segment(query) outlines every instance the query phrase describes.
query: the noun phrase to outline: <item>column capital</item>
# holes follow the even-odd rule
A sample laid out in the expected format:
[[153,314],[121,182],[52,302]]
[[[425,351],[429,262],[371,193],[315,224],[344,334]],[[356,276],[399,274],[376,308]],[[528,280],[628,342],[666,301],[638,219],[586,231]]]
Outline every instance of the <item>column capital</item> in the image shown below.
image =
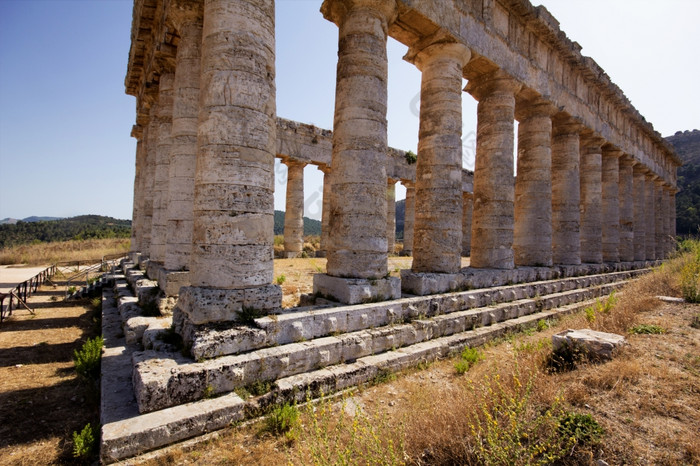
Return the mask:
[[558,112],[553,115],[552,120],[552,136],[571,134],[580,134],[585,127],[579,119],[562,112]]
[[477,78],[469,80],[464,90],[468,92],[478,100],[480,100],[484,97],[495,92],[508,93],[514,95],[521,90],[522,84],[518,81],[503,71],[499,69],[492,72],[483,74]]
[[398,9],[395,0],[324,0],[320,10],[324,18],[334,23],[339,27],[346,19],[349,12],[353,10],[366,10],[371,12],[382,20],[385,28],[385,34],[388,26],[394,22],[398,14]]
[[624,152],[616,147],[611,145],[607,145],[603,147],[603,155],[620,159],[624,156]]
[[558,112],[558,108],[544,98],[536,97],[536,98],[525,100],[516,99],[515,116],[518,121],[524,120],[533,117],[551,117]]
[[324,173],[324,175],[329,175],[331,172],[331,166],[327,165],[318,165],[317,167],[320,171]]
[[169,9],[167,13],[168,19],[176,28],[179,32],[185,25],[204,21],[203,20],[203,0],[171,0],[169,4]]
[[132,137],[140,141],[143,138],[144,128],[143,126],[137,124],[132,126],[131,134],[131,138]]
[[620,162],[621,166],[629,167],[633,167],[637,163],[635,159],[629,154],[623,152],[620,158]]
[[304,167],[308,164],[307,163],[289,158],[285,158],[281,159],[282,164],[283,162],[288,168],[295,167]]
[[582,154],[594,153],[598,154],[602,154],[602,146],[607,142],[606,139],[600,136],[592,130],[585,129],[581,134],[581,149]]
[[460,68],[464,68],[471,58],[471,51],[466,45],[455,42],[448,42],[443,39],[435,39],[431,37],[431,42],[426,44],[422,41],[410,48],[403,59],[413,64],[421,71],[430,63],[435,60],[446,59],[450,59],[459,63]]
[[407,180],[400,180],[402,184],[406,189],[410,189],[415,188],[415,181]]

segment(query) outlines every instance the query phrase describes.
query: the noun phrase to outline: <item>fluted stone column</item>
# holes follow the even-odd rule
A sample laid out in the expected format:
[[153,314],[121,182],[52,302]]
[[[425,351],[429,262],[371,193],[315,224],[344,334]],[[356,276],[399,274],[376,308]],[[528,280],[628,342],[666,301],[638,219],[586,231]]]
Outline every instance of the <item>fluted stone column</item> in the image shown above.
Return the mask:
[[153,195],[153,206],[150,260],[161,265],[164,261],[167,235],[167,207],[169,199],[169,188],[170,152],[172,128],[173,95],[174,73],[168,73],[160,76],[159,88],[158,111],[156,115],[158,127]]
[[580,248],[580,164],[580,138],[579,134],[580,126],[561,119],[555,119],[553,123],[552,152],[552,259],[554,264],[577,265],[581,263]]
[[244,309],[264,312],[281,307],[282,292],[279,286],[270,284],[273,278],[274,159],[276,150],[274,0],[263,0],[253,3],[245,1],[205,0],[204,8],[197,150],[195,181],[193,248],[190,277],[191,287],[182,287],[173,319],[175,323],[184,321],[182,332],[186,341],[194,333],[187,328],[211,322],[230,322],[239,320],[239,313]]
[[135,254],[141,252],[143,212],[143,183],[145,166],[146,148],[144,139],[145,131],[143,127],[134,124],[131,135],[137,139],[135,162],[134,193],[133,192],[132,226],[130,248],[130,253]]
[[[343,302],[352,303],[380,297],[400,297],[400,289],[391,288],[390,282],[400,286],[397,280],[382,279],[388,272],[386,221],[387,88],[387,40],[388,28],[397,15],[395,0],[325,0],[321,8],[324,17],[339,26],[338,56],[332,159],[333,187],[330,198],[329,238],[327,252],[327,275],[316,274],[314,278],[314,291],[328,294]],[[353,279],[371,280],[376,285],[359,285],[359,295],[351,290],[358,282]]]
[[413,246],[414,229],[415,209],[415,185],[411,182],[403,182],[406,189],[404,224],[403,249],[402,254],[408,256],[412,256]]
[[462,250],[461,255],[465,257],[470,256],[471,252],[471,231],[473,207],[473,193],[463,192],[462,204],[463,208],[462,215]]
[[602,154],[602,253],[603,262],[620,262],[620,204],[619,195],[620,183],[619,160],[622,155],[622,151],[615,149],[604,147]]
[[581,194],[581,230],[580,234],[581,248],[581,261],[585,263],[602,263],[602,153],[603,138],[591,137],[582,140],[581,161],[580,170],[581,184],[580,188]]
[[656,217],[655,208],[656,204],[655,199],[655,193],[654,182],[656,177],[651,171],[647,170],[645,174],[645,213],[646,229],[645,242],[646,260],[656,260]]
[[153,103],[150,108],[149,115],[149,121],[146,134],[146,157],[143,190],[144,202],[143,200],[142,246],[141,250],[142,256],[148,258],[151,251],[151,238],[153,221],[154,197],[154,183],[156,168],[156,149],[158,138],[158,131],[159,127],[156,116],[158,109],[158,103]]
[[305,164],[289,160],[284,161],[288,168],[286,195],[286,203],[284,229],[284,251],[285,257],[290,258],[299,257],[303,250],[303,235],[304,185],[303,172]]
[[422,73],[419,137],[416,167],[416,184],[412,272],[456,273],[461,269],[462,214],[462,145],[461,141],[462,119],[462,70],[471,56],[470,50],[462,44],[450,43],[431,44],[422,50],[409,50],[406,59],[413,62]]
[[654,180],[654,196],[655,222],[655,258],[660,260],[665,258],[665,245],[664,245],[666,236],[665,227],[665,218],[666,214],[664,201],[663,197],[664,181],[661,177]]
[[673,238],[671,235],[671,204],[672,188],[666,184],[663,187],[663,199],[664,211],[663,215],[664,229],[663,252],[663,259],[667,258],[671,255],[673,247]]
[[642,261],[646,260],[646,208],[646,177],[645,175],[646,169],[640,162],[636,162],[633,166],[634,204],[634,261]]
[[466,89],[478,100],[477,115],[477,141],[474,180],[474,198],[472,224],[471,267],[482,268],[513,269],[514,265],[513,240],[514,230],[514,176],[513,169],[515,93],[521,88],[520,84],[500,71],[496,71],[469,82]]
[[676,227],[677,223],[676,214],[676,195],[679,190],[674,186],[671,192],[670,207],[669,206],[670,224],[670,235],[673,241],[672,244],[672,251],[675,251],[676,243],[675,244],[676,234]]
[[386,201],[387,199],[387,223],[386,227],[387,247],[388,254],[394,254],[395,241],[396,235],[396,210],[395,205],[396,191],[395,187],[396,181],[390,178],[387,181]]
[[167,231],[167,239],[164,266],[168,270],[189,270],[192,250],[194,192],[197,146],[197,135],[202,29],[202,1],[183,1],[178,2],[177,14],[171,13],[171,18],[176,22],[180,36],[180,40],[177,49],[174,90],[171,153]]
[[514,249],[515,264],[522,266],[552,266],[552,189],[551,178],[552,155],[551,151],[552,129],[551,117],[555,108],[543,102],[517,104],[516,115],[519,119],[518,138],[517,177],[515,182]]
[[634,203],[633,170],[634,160],[628,155],[623,155],[619,161],[619,184],[618,188],[619,210],[620,223],[619,224],[619,260],[622,262],[629,262],[634,261]]
[[324,173],[323,182],[322,216],[321,221],[321,227],[320,250],[316,252],[317,257],[325,257],[327,254],[329,232],[330,210],[330,200],[332,187],[331,186],[331,168],[328,166],[318,167]]

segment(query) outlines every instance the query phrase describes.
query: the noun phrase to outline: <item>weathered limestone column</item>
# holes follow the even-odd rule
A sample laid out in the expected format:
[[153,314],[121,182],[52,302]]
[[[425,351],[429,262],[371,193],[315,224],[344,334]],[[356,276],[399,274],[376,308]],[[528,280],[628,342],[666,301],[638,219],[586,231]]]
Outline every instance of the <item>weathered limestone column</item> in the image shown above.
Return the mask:
[[580,248],[580,164],[580,125],[561,118],[553,120],[552,153],[552,259],[554,264],[577,265],[581,263]]
[[170,15],[178,29],[180,40],[177,48],[173,105],[171,153],[167,231],[167,238],[164,265],[165,269],[173,271],[189,270],[192,250],[193,220],[193,210],[197,144],[198,105],[199,93],[202,29],[202,1],[180,1]]
[[664,212],[663,217],[664,225],[663,258],[669,258],[673,251],[673,238],[671,234],[671,207],[672,203],[671,199],[672,195],[672,186],[665,184],[663,187],[663,192]]
[[386,227],[387,247],[388,254],[392,255],[394,252],[396,233],[396,210],[395,206],[396,190],[395,185],[397,181],[390,178],[387,181],[386,201],[387,199],[387,223]]
[[655,224],[655,258],[660,260],[665,258],[665,240],[666,236],[665,227],[665,216],[666,216],[663,191],[665,182],[662,178],[656,178],[654,182],[654,196]]
[[676,226],[677,222],[676,215],[676,194],[680,191],[674,187],[671,192],[670,205],[669,209],[670,221],[670,229],[669,234],[672,240],[671,247],[671,252],[675,251],[676,245],[675,241],[676,239]]
[[633,167],[634,205],[634,261],[642,261],[646,260],[646,211],[645,207],[646,203],[646,175],[645,177],[646,168],[640,163],[635,161]]
[[580,234],[581,248],[581,261],[585,263],[602,263],[602,151],[603,139],[596,137],[586,137],[582,142],[580,173],[581,181],[581,230]]
[[514,177],[513,168],[515,95],[522,85],[499,70],[469,82],[466,89],[478,100],[477,115],[477,144],[474,177],[474,198],[472,224],[471,267],[482,268],[513,269],[514,265],[513,241],[514,233]]
[[471,229],[472,223],[473,201],[473,193],[463,192],[462,203],[463,210],[462,213],[462,250],[461,255],[465,257],[470,256],[471,252]]
[[408,256],[412,256],[414,231],[415,207],[415,183],[403,181],[406,191],[404,224],[403,248],[402,255]]
[[156,147],[158,139],[158,125],[156,115],[158,111],[158,104],[154,102],[150,108],[149,117],[149,121],[146,133],[146,157],[143,190],[143,217],[142,230],[143,232],[141,253],[142,251],[142,257],[149,258],[151,250],[151,239],[153,219],[154,199],[154,181],[156,169]]
[[388,271],[386,228],[386,184],[387,124],[386,120],[387,100],[387,37],[389,24],[396,18],[397,8],[394,0],[325,0],[321,8],[324,17],[339,26],[339,41],[332,158],[333,187],[330,198],[329,240],[327,250],[327,275],[317,274],[314,278],[314,291],[329,295],[342,302],[352,303],[381,298],[395,298],[400,296],[399,280],[383,279]]
[[244,309],[263,313],[281,307],[282,292],[279,286],[270,284],[273,278],[274,159],[276,150],[274,0],[263,0],[253,3],[245,1],[205,0],[204,7],[197,154],[195,181],[193,248],[190,278],[192,287],[182,287],[173,319],[175,323],[184,321],[181,330],[186,343],[196,334],[190,328],[212,322],[234,322],[240,320],[239,313]]
[[618,188],[619,208],[620,223],[619,224],[619,260],[622,262],[629,262],[634,261],[634,200],[633,177],[633,168],[634,162],[633,158],[628,155],[623,155],[619,161],[619,184]]
[[462,145],[461,141],[462,119],[462,70],[470,58],[471,52],[465,45],[453,43],[436,43],[419,50],[410,49],[405,59],[415,64],[422,73],[419,138],[417,159],[412,272],[457,273],[461,267],[462,213]]
[[551,151],[552,129],[552,116],[555,109],[550,104],[543,102],[528,102],[516,106],[516,116],[519,120],[518,139],[517,177],[515,183],[514,240],[513,246],[516,266],[552,266],[552,190],[551,177],[552,155]]
[[292,258],[299,257],[303,250],[303,234],[304,188],[303,171],[306,164],[289,160],[284,161],[288,168],[284,230],[284,255],[288,258]]
[[141,252],[142,233],[143,197],[143,183],[145,166],[146,150],[144,139],[144,128],[138,125],[134,125],[132,129],[131,136],[137,139],[135,162],[135,171],[133,201],[132,218],[132,227],[130,247],[130,253],[136,254]]
[[645,213],[646,229],[645,242],[646,260],[656,260],[656,217],[655,208],[656,204],[655,199],[654,186],[656,177],[652,172],[647,169],[645,176]]
[[161,75],[158,87],[158,112],[156,116],[158,123],[158,141],[156,145],[156,160],[155,175],[153,187],[153,223],[151,229],[151,263],[156,262],[162,265],[165,258],[165,244],[167,236],[168,210],[168,185],[170,174],[170,144],[172,131],[173,113],[173,86],[175,82],[175,75],[171,73]]
[[320,251],[315,252],[317,257],[325,257],[327,254],[329,231],[330,211],[331,183],[331,170],[330,166],[323,166],[318,168],[324,173],[323,182],[322,216],[321,221]]
[[615,263],[620,261],[620,204],[619,195],[620,183],[619,160],[622,155],[622,151],[604,146],[602,155],[602,257],[604,262],[610,262]]

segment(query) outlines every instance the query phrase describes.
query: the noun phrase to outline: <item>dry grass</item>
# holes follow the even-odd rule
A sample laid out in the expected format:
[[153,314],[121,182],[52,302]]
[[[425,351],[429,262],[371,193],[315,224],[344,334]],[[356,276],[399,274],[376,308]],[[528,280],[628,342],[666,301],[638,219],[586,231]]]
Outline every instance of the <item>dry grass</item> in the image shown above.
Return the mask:
[[80,261],[98,259],[104,256],[129,252],[130,244],[130,239],[93,239],[80,241],[76,240],[25,245],[6,248],[0,250],[0,265],[16,264],[39,265],[47,265],[67,261]]

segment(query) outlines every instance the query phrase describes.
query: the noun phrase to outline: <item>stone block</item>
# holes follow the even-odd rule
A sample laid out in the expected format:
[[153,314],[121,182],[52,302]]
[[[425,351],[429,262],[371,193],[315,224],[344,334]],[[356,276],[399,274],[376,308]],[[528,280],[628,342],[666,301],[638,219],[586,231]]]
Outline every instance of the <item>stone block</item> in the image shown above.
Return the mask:
[[251,309],[265,313],[281,308],[282,292],[278,285],[267,285],[261,287],[241,289],[229,289],[194,287],[183,287],[180,291],[177,307],[183,312],[190,323],[197,325],[215,322],[241,322],[240,313],[245,309]]
[[316,274],[314,277],[314,293],[320,294],[324,296],[329,296],[343,303],[350,304],[356,304],[374,301],[381,301],[401,298],[401,280],[395,277],[391,277],[376,279],[361,279],[334,277],[326,274]]
[[169,297],[174,296],[178,296],[180,288],[185,287],[190,285],[189,271],[175,271],[163,269],[158,279],[160,289]]
[[413,272],[410,270],[401,270],[401,279],[402,289],[404,292],[422,296],[433,294],[442,293],[458,289],[462,283],[461,278],[459,274]]
[[610,360],[613,356],[614,350],[625,344],[626,340],[623,336],[615,334],[584,329],[576,330],[568,329],[568,330],[552,336],[553,352],[561,351],[566,348],[584,353],[589,359],[596,360]]

